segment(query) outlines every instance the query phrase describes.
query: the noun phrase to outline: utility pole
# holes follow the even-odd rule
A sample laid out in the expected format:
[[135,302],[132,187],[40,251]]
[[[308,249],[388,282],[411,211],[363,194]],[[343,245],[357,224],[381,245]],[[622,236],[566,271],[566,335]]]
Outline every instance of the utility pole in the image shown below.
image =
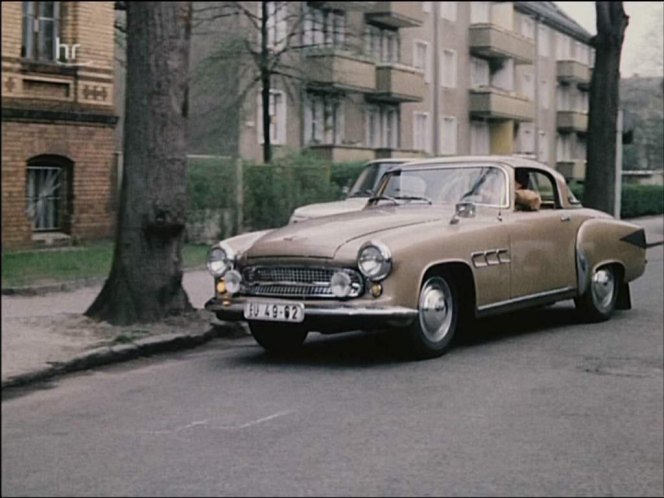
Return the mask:
[[619,107],[617,116],[616,137],[616,149],[615,172],[615,185],[614,208],[614,216],[616,219],[620,219],[621,207],[622,175],[623,147],[622,143],[623,129],[623,109]]

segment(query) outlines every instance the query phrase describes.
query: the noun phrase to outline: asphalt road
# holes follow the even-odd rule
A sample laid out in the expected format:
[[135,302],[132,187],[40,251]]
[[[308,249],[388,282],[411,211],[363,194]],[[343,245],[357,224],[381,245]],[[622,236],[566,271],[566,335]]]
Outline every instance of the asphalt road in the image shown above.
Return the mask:
[[136,361],[62,379],[49,386],[5,398],[2,403],[2,495],[75,496],[238,496],[367,495],[662,496],[664,492],[663,272],[661,246],[649,251],[648,273],[632,286],[634,310],[619,313],[607,324],[578,324],[570,302],[480,323],[480,329],[441,359],[409,363],[395,358],[379,336],[355,333],[329,337],[311,336],[301,354],[289,359],[271,359],[249,338],[231,342],[219,340],[197,350]]

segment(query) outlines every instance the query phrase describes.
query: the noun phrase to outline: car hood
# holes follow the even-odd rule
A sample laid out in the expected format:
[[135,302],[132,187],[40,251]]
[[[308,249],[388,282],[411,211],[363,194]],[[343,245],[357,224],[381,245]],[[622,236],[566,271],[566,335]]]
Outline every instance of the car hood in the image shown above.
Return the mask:
[[403,206],[399,207],[390,207],[372,208],[350,213],[324,217],[289,225],[270,232],[258,239],[245,254],[249,258],[276,257],[298,257],[333,258],[339,249],[344,245],[359,238],[377,236],[391,230],[434,222],[450,216],[448,210],[433,207],[419,208],[412,206]]
[[368,201],[368,197],[352,197],[344,200],[331,202],[311,204],[300,207],[294,210],[293,217],[300,218],[302,222],[307,219],[344,213],[358,211],[362,209]]

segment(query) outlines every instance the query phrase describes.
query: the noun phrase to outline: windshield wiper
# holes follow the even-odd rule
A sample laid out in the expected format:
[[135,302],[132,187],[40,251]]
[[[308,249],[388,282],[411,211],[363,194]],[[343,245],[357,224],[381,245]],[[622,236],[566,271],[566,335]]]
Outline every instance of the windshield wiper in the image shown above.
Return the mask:
[[368,197],[372,195],[374,190],[370,189],[365,189],[360,191],[359,191],[352,194],[348,197]]
[[430,205],[432,205],[432,202],[430,198],[423,196],[414,196],[407,195],[403,196],[396,196],[395,199],[412,200],[421,200],[426,202]]
[[380,195],[378,196],[374,196],[369,198],[368,202],[370,202],[382,200],[388,200],[392,202],[396,205],[400,204],[396,198],[390,196]]

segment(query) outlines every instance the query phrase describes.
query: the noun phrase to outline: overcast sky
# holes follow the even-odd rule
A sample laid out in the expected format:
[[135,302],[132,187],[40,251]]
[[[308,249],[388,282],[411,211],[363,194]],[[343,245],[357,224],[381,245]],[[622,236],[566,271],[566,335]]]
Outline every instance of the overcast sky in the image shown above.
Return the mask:
[[[663,76],[664,39],[664,2],[653,1],[651,2],[623,2],[624,8],[629,18],[629,24],[625,33],[625,38],[621,60],[621,77],[628,77],[636,73],[642,76]],[[591,1],[563,2],[554,2],[571,17],[592,34],[596,34],[595,9],[595,2]]]

